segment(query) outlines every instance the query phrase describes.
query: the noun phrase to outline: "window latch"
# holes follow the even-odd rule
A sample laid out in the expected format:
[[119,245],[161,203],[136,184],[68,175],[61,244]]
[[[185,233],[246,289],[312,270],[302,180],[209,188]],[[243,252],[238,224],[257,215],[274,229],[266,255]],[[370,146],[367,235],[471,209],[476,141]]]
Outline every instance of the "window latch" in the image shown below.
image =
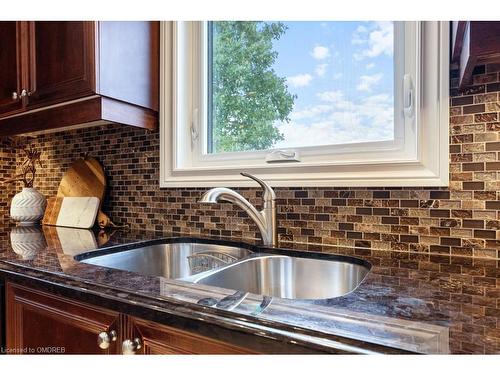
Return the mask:
[[196,142],[199,138],[199,121],[198,112],[199,114],[198,108],[197,108],[193,110],[190,130],[191,136],[191,144],[193,148]]
[[300,156],[298,151],[294,150],[274,150],[272,151],[266,155],[266,160],[265,158],[266,163],[277,163],[296,162],[300,162]]
[[403,109],[404,115],[407,119],[413,117],[414,111],[414,102],[415,102],[413,85],[412,78],[410,74],[405,74],[403,78],[403,94],[404,98]]

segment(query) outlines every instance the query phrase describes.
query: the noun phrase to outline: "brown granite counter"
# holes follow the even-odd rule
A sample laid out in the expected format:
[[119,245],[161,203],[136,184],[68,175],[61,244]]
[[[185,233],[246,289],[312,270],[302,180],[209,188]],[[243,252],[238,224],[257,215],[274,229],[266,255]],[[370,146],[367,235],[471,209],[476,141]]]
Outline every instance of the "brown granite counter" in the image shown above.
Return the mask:
[[[135,232],[97,235],[91,232],[69,229],[58,231],[54,228],[44,230],[15,228],[6,238],[0,254],[0,273],[47,280],[52,278],[52,282],[110,298],[126,300],[179,314],[190,315],[238,330],[245,330],[257,336],[297,342],[325,352],[340,348],[354,352],[395,352],[391,349],[423,353],[500,353],[500,269],[498,260],[394,251],[379,251],[361,248],[348,248],[286,244],[287,250],[263,248],[247,243],[234,243],[256,252],[276,252],[299,256],[327,258],[333,254],[353,256],[371,262],[372,269],[361,285],[349,295],[325,300],[299,301],[275,298],[270,306],[259,314],[254,314],[263,296],[251,295],[240,305],[232,311],[198,305],[198,300],[205,298],[221,298],[235,291],[157,277],[146,276],[80,263],[73,258],[77,255],[91,251],[113,251],[133,247],[136,242],[159,241],[191,241],[195,239],[176,235]],[[217,241],[221,239],[210,238],[206,241]],[[23,247],[23,235],[26,239]]]

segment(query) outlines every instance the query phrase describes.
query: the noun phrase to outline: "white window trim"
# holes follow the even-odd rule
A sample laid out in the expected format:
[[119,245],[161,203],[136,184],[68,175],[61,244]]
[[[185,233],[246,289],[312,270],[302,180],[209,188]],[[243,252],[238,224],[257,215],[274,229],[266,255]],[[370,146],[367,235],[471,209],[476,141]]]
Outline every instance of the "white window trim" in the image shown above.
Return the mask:
[[[239,160],[232,155],[226,155],[225,166],[216,168],[202,163],[193,163],[191,152],[179,152],[179,147],[183,149],[191,142],[190,128],[200,129],[199,123],[203,121],[203,108],[196,113],[188,115],[178,109],[185,105],[193,109],[193,96],[178,94],[180,84],[194,84],[201,73],[194,68],[177,50],[176,43],[178,30],[175,22],[162,22],[161,31],[160,134],[160,187],[172,187],[253,186],[253,183],[240,176],[238,172],[245,171],[255,174],[269,182],[273,186],[330,186],[334,187],[365,186],[447,186],[449,181],[449,93],[449,22],[421,22],[419,35],[423,48],[415,53],[420,55],[421,71],[416,73],[413,82],[420,94],[416,99],[417,108],[414,128],[418,134],[416,151],[413,156],[401,157],[397,160],[386,158],[378,151],[364,153],[364,159],[368,158],[369,162],[351,157],[338,158],[333,162],[327,159],[322,162],[289,164],[270,164],[263,166],[249,165],[246,160]],[[394,100],[403,100],[401,94]],[[177,75],[177,67],[181,68]]]

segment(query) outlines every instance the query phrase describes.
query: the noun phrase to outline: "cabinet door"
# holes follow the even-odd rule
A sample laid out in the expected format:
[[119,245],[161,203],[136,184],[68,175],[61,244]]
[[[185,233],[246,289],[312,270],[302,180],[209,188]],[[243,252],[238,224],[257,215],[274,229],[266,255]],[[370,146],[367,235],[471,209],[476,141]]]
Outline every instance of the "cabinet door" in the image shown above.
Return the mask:
[[[51,353],[82,354],[117,354],[121,352],[120,346],[122,339],[120,333],[120,315],[115,312],[82,303],[13,284],[7,283],[6,291],[7,309],[6,323],[7,339],[7,350],[11,353],[47,354]],[[98,344],[98,337],[104,333],[109,335],[109,348],[101,349]],[[118,334],[113,336],[113,331]]]
[[52,104],[91,95],[95,90],[95,42],[96,24],[92,22],[74,21],[68,22],[38,21],[30,23],[30,65],[29,69],[30,85],[28,103],[29,108],[38,106]]
[[151,322],[131,317],[129,317],[129,325],[131,328],[131,341],[139,342],[141,347],[135,352],[138,354],[249,354],[254,353],[249,350],[216,340]]
[[22,109],[22,101],[20,95],[22,89],[21,60],[21,23],[12,21],[0,22],[0,114],[5,114]]

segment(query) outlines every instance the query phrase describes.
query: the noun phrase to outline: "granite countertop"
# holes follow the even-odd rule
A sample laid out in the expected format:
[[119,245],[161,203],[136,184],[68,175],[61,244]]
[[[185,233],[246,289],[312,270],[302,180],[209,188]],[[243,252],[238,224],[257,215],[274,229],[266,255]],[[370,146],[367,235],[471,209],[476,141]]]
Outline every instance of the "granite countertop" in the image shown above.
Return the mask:
[[0,272],[43,280],[101,295],[136,303],[173,314],[184,314],[264,337],[285,339],[290,343],[300,342],[327,352],[336,349],[358,352],[389,352],[408,351],[422,353],[500,353],[500,264],[498,260],[404,252],[285,243],[280,244],[283,249],[262,248],[253,243],[232,243],[255,252],[275,252],[295,255],[327,258],[336,254],[356,257],[371,263],[372,269],[358,288],[348,295],[331,299],[301,301],[275,298],[263,312],[256,313],[263,297],[251,294],[233,311],[199,305],[199,301],[205,298],[222,299],[235,291],[158,277],[146,276],[119,270],[100,267],[75,261],[75,256],[94,251],[105,252],[137,247],[137,243],[158,243],[164,241],[207,241],[228,243],[226,238],[191,238],[187,236],[141,232],[96,233],[84,230],[49,227],[3,227],[0,254]]

